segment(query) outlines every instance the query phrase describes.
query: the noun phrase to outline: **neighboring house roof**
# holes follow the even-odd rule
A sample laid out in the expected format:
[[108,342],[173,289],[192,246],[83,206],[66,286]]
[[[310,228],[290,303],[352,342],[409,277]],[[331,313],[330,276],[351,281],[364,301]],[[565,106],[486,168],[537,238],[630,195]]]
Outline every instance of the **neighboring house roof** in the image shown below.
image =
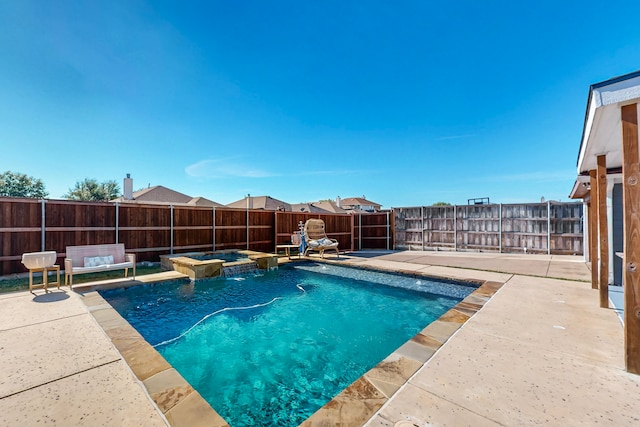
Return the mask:
[[337,206],[335,202],[329,201],[320,201],[316,202],[313,202],[297,204],[291,204],[292,212],[298,212],[317,213],[321,214],[334,213],[346,213],[345,210]]
[[355,213],[371,213],[377,211],[377,209],[375,208],[367,210],[362,209],[359,207],[352,207],[354,208],[349,208],[345,211],[348,213],[354,214]]
[[224,206],[224,205],[211,200],[207,199],[203,197],[196,197],[191,199],[188,203],[190,205],[196,206],[213,207],[220,207]]
[[298,203],[296,204],[291,204],[291,211],[294,212],[316,213],[323,213],[325,212],[321,209],[316,208],[313,204],[309,203]]
[[125,203],[139,203],[162,204],[184,205],[201,206],[214,207],[223,206],[223,205],[201,197],[194,198],[183,193],[181,193],[163,186],[154,186],[140,190],[133,193],[133,199],[129,200],[122,197],[112,200],[112,202]]
[[311,204],[315,207],[331,213],[346,213],[348,212],[344,209],[338,206],[334,201],[327,200],[325,201],[314,202]]
[[360,197],[346,198],[341,200],[341,207],[356,206],[372,206],[377,209],[379,209],[382,205],[379,204],[368,200],[363,196],[361,199]]
[[225,205],[228,207],[245,209],[248,207],[251,209],[256,209],[276,211],[278,210],[285,211],[291,211],[292,209],[290,204],[280,200],[267,196],[250,196]]

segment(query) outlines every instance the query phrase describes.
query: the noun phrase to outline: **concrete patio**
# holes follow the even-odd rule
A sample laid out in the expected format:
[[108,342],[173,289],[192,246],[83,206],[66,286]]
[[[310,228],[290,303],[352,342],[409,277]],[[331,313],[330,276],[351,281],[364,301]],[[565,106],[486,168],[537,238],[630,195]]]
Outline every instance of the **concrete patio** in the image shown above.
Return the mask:
[[[598,292],[590,288],[590,270],[581,258],[564,256],[434,252],[408,252],[386,253],[361,252],[339,257],[343,262],[398,271],[417,272],[436,276],[506,282],[485,306],[465,323],[368,422],[368,426],[418,425],[458,426],[463,425],[591,425],[634,426],[640,424],[640,377],[624,372],[622,327],[614,310],[598,308]],[[170,410],[178,412],[178,406],[159,409],[105,331],[97,322],[79,293],[55,291],[45,295],[22,292],[0,295],[0,425],[62,425],[66,426],[159,425],[207,425],[197,420],[167,416]]]

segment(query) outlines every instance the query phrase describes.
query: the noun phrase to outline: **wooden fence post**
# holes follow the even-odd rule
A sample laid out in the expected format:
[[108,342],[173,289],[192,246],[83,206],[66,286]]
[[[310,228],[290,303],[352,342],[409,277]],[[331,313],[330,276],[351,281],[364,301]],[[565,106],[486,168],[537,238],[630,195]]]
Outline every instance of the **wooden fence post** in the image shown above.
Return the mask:
[[457,206],[455,205],[453,206],[454,212],[453,214],[454,218],[453,226],[454,230],[454,251],[457,251]]
[[174,206],[170,204],[170,254],[174,254]]
[[274,253],[277,253],[277,249],[278,241],[277,242],[278,236],[278,211],[274,211]]
[[212,216],[213,216],[212,227],[212,249],[215,253],[216,247],[216,231],[215,227],[216,223],[216,209],[217,208],[213,207],[213,211]]
[[351,229],[351,235],[352,233],[351,242],[351,251],[353,252],[355,249],[355,218],[354,220],[355,214],[351,214],[353,215],[350,215]]
[[547,250],[547,254],[550,255],[551,253],[551,208],[550,201],[547,201],[547,246],[548,246]]
[[359,213],[359,223],[358,227],[359,233],[358,242],[359,240],[358,250],[362,250],[362,213]]
[[500,203],[499,206],[499,253],[502,253],[502,203]]
[[119,242],[119,204],[117,201],[115,204],[115,243],[118,244]]
[[424,215],[424,206],[421,206],[421,247],[423,252],[425,249],[425,234]]
[[639,183],[640,177],[637,104],[627,105],[621,108],[622,129],[623,161],[623,189],[624,231],[624,317],[625,363],[628,372],[640,374],[640,187]]
[[390,225],[391,227],[390,220],[390,214],[387,210],[386,217],[386,250],[388,251],[390,248]]
[[46,244],[45,240],[46,234],[46,203],[45,199],[41,199],[41,251],[45,251],[46,249]]

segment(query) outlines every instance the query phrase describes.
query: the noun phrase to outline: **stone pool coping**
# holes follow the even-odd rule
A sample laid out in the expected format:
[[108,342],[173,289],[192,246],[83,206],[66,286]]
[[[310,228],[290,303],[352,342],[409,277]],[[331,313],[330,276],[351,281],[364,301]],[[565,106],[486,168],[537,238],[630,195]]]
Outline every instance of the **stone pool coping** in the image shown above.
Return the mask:
[[[300,425],[309,427],[320,425],[363,425],[416,373],[461,326],[483,307],[505,282],[464,280],[399,269],[365,266],[353,263],[307,258],[307,261],[322,262],[375,271],[406,274],[415,277],[440,280],[450,280],[475,284],[478,288],[404,344],[341,392]],[[223,427],[229,425],[176,370],[96,291],[101,286],[93,286],[84,293],[82,300],[140,382],[146,387],[148,393],[171,426],[204,426]]]
[[486,304],[506,282],[465,280],[422,274],[414,271],[385,269],[342,262],[334,262],[329,260],[328,263],[370,270],[405,274],[418,277],[479,284],[478,288],[392,353],[341,392],[300,425],[305,427],[320,426],[345,425],[352,426],[363,425],[372,418],[381,407],[390,400],[395,393],[408,382],[411,377],[430,360],[433,355],[454,335],[457,330]]

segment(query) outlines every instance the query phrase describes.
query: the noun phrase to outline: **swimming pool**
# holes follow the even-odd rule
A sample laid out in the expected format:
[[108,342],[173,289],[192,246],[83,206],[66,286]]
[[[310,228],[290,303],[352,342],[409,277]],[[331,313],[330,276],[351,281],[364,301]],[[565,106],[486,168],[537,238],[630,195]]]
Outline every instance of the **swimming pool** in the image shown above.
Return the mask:
[[[361,375],[476,288],[459,283],[429,282],[425,279],[311,263],[287,267],[255,277],[201,280],[194,283],[176,281],[100,292],[200,393],[232,426],[259,425],[297,425]],[[382,282],[392,286],[379,286]]]

